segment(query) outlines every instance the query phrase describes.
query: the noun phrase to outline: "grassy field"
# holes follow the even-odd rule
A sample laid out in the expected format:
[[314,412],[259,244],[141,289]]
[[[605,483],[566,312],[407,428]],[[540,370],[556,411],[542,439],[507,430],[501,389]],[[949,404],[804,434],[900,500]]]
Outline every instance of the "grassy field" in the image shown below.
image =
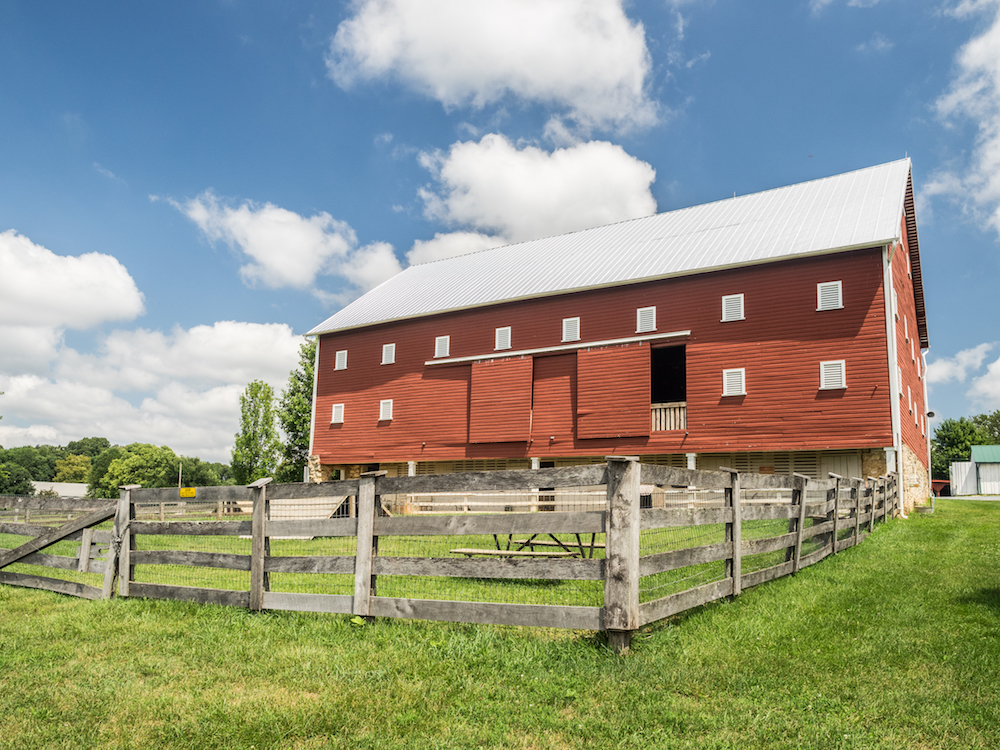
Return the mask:
[[279,612],[254,614],[237,609],[137,600],[92,602],[0,585],[0,748],[58,748],[62,747],[305,748],[994,748],[1000,743],[1000,504],[938,500],[936,514],[882,525],[865,543],[792,576],[747,592],[734,603],[718,603],[642,630],[627,658],[613,656],[599,634],[405,621],[352,622],[348,617]]

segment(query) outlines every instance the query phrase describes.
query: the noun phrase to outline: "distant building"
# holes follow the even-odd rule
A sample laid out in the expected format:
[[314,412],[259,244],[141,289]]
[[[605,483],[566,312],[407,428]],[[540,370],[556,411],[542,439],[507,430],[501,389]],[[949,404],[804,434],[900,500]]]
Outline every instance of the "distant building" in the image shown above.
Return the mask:
[[910,163],[907,159],[841,175],[545,239],[534,240],[410,267],[342,309],[309,333],[319,337],[310,478],[330,478],[337,469],[347,478],[377,467],[395,475],[588,463],[612,454],[640,455],[644,461],[708,469],[724,466],[762,473],[861,476],[900,472],[908,506],[930,497],[924,350],[928,340]]
[[55,492],[58,496],[77,499],[86,497],[88,486],[86,483],[51,482],[37,481],[33,481],[36,495],[46,491],[50,491]]
[[983,445],[971,447],[971,462],[953,462],[950,466],[950,484],[952,494],[957,496],[966,495],[1000,495],[1000,446],[994,445]]

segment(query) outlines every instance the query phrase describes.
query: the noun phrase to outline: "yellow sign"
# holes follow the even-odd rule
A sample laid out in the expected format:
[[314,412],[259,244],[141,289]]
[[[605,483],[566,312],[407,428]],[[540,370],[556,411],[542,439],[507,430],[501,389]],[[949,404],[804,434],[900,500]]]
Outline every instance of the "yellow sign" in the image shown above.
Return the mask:
[[187,488],[180,488],[180,498],[191,498],[196,497],[196,488],[192,487]]

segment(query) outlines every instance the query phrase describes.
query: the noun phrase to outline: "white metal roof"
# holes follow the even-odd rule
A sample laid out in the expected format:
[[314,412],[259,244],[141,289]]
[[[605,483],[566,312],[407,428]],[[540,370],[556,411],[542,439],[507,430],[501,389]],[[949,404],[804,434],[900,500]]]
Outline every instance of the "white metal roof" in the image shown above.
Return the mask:
[[894,162],[807,182],[562,235],[479,251],[456,257],[412,266],[360,297],[311,330],[310,335],[489,304],[668,277],[808,255],[829,253],[887,244],[901,237],[900,223],[910,168],[909,158]]

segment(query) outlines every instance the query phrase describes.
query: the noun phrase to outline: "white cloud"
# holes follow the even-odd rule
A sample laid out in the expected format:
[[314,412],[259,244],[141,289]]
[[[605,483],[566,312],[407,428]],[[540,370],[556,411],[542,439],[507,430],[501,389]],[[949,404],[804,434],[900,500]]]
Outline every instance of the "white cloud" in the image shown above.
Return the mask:
[[970,386],[967,396],[975,402],[989,409],[995,409],[1000,408],[1000,358],[987,366],[987,372],[973,379]]
[[963,204],[965,209],[976,216],[984,226],[1000,232],[1000,3],[995,0],[966,0],[953,8],[951,14],[961,17],[987,12],[994,16],[989,28],[963,45],[956,58],[958,72],[949,89],[936,103],[937,114],[946,119],[954,118],[971,120],[979,131],[968,164],[953,170],[945,170],[931,176],[931,187],[936,194],[945,195]]
[[995,343],[984,343],[971,348],[960,351],[954,357],[937,359],[927,364],[926,375],[927,382],[932,385],[948,383],[953,381],[964,382],[970,374],[980,369],[986,356],[996,345]]
[[[240,252],[245,263],[239,271],[244,282],[251,286],[259,284],[271,288],[307,289],[321,297],[330,297],[343,303],[372,288],[402,269],[391,248],[385,242],[359,247],[355,231],[345,222],[337,220],[324,211],[307,218],[270,203],[259,205],[247,200],[234,207],[208,190],[196,197],[183,203],[171,202],[200,228],[210,242],[222,241]],[[331,296],[314,287],[320,275],[334,277],[347,289]]]
[[437,187],[420,190],[427,217],[449,224],[499,236],[513,242],[572,231],[654,213],[657,206],[649,187],[655,178],[655,170],[648,164],[626,153],[620,146],[602,141],[593,141],[549,152],[533,146],[517,147],[502,135],[489,133],[478,142],[456,142],[448,152],[423,153],[419,162],[436,177]]
[[872,53],[884,53],[889,51],[894,47],[894,43],[884,35],[876,31],[868,41],[858,45],[855,49],[863,54]]
[[657,121],[656,105],[647,96],[646,86],[651,64],[643,25],[626,17],[622,0],[496,0],[486,3],[463,0],[358,0],[352,16],[339,25],[327,58],[329,74],[340,87],[349,88],[360,82],[394,78],[451,108],[469,106],[480,109],[510,96],[554,108],[584,134],[594,127],[621,130],[652,125]]
[[475,232],[454,232],[450,233],[436,233],[432,240],[417,240],[407,255],[407,262],[412,265],[434,261],[466,254],[506,244],[506,238],[491,236]]

